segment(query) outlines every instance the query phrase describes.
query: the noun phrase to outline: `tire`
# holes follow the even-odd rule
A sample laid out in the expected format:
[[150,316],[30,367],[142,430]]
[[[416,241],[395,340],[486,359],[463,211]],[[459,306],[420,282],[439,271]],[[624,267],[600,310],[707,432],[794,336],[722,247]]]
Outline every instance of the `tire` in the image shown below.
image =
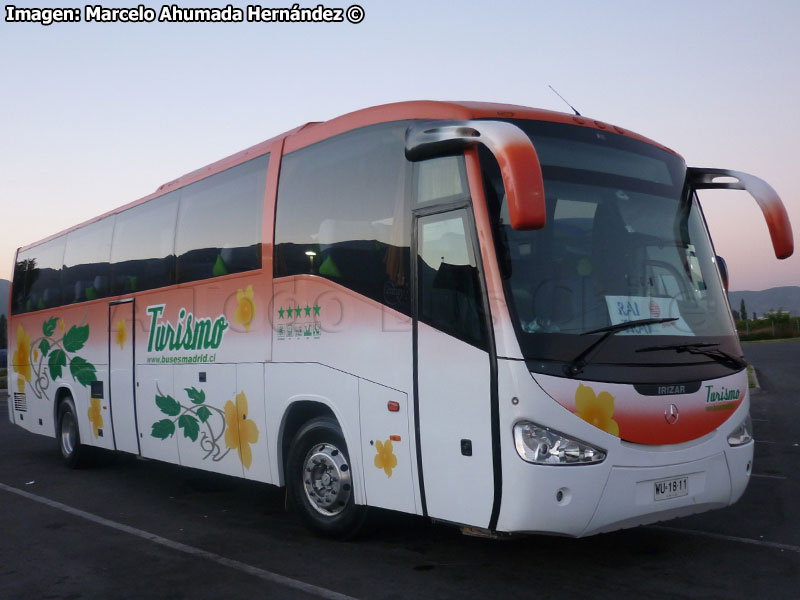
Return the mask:
[[356,504],[354,499],[352,475],[347,447],[338,423],[332,417],[318,417],[308,422],[299,430],[291,444],[286,465],[286,480],[289,502],[306,525],[315,532],[324,536],[340,539],[349,539],[355,537],[363,526],[368,507]]
[[67,397],[61,403],[58,410],[57,429],[56,437],[61,454],[65,464],[70,468],[78,468],[85,465],[87,452],[89,449],[82,445],[80,441],[80,433],[74,403],[71,397]]

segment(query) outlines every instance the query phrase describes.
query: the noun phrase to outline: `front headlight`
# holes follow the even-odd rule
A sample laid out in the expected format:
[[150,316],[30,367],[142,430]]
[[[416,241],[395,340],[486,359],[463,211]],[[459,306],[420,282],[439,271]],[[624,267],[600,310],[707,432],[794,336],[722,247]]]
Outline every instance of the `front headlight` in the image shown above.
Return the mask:
[[739,446],[750,442],[753,438],[752,420],[749,414],[746,418],[727,438],[729,445],[734,446]]
[[562,434],[531,422],[524,421],[514,425],[514,438],[517,451],[522,459],[533,464],[564,465],[589,464],[602,462],[606,456],[606,452],[579,440],[570,438]]

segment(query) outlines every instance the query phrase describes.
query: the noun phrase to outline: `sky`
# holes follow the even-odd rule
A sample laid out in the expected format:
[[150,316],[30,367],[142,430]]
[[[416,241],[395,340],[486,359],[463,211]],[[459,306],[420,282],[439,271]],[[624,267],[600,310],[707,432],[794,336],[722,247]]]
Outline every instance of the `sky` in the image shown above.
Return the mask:
[[[800,107],[800,3],[796,0],[674,0],[670,2],[515,0],[475,1],[359,0],[365,14],[362,23],[57,23],[50,25],[0,22],[0,278],[10,278],[15,249],[148,194],[167,181],[306,122],[326,120],[360,108],[404,100],[474,100],[511,103],[569,112],[568,108],[547,86],[552,85],[584,115],[649,136],[681,154],[689,165],[746,171],[767,180],[783,198],[794,227],[795,246],[800,246],[800,169],[797,165]],[[776,261],[761,212],[746,192],[707,192],[700,195],[717,252],[727,260],[732,290],[757,290],[800,283],[800,247],[789,260]],[[148,0],[126,3],[105,2],[104,7],[133,7],[140,3],[159,11],[162,4]],[[175,0],[180,7],[224,7],[224,3]],[[348,1],[329,0],[328,8],[348,8]],[[59,2],[48,5],[84,8],[82,3]],[[290,7],[292,3],[264,3],[265,7]],[[34,3],[17,2],[16,7],[42,7]]]

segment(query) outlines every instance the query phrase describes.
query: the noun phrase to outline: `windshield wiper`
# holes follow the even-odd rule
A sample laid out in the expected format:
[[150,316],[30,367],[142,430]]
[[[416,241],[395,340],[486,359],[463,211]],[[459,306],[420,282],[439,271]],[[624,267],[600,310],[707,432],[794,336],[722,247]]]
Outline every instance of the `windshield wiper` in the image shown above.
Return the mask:
[[686,352],[690,354],[697,354],[706,356],[720,363],[736,369],[741,369],[745,367],[747,363],[743,360],[718,348],[719,343],[699,342],[698,343],[669,345],[651,346],[638,349],[636,352],[648,352],[664,350],[674,350],[678,353]]
[[585,349],[568,364],[564,366],[564,371],[567,376],[573,377],[581,372],[586,364],[586,357],[597,347],[612,335],[618,332],[632,328],[642,326],[677,321],[677,317],[672,318],[653,318],[636,320],[617,324],[581,333],[582,336],[600,333],[605,333],[599,339]]

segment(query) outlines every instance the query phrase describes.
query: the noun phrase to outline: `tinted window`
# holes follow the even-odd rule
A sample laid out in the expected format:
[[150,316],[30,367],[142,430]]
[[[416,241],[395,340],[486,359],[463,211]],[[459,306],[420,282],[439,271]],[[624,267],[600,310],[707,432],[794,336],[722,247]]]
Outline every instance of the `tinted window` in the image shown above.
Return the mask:
[[[590,353],[578,378],[635,383],[666,383],[710,379],[730,374],[731,366],[701,353],[676,352],[676,346],[703,343],[735,356],[742,355],[698,203],[684,192],[685,164],[679,156],[627,136],[574,125],[528,121],[514,121],[532,140],[542,165],[547,207],[547,225],[539,230],[517,231],[509,225],[506,199],[499,167],[491,153],[479,151],[496,246],[510,314],[525,358],[533,371],[563,376],[564,369],[603,334],[584,335],[592,330],[644,318],[669,318],[675,321],[628,329],[612,336]],[[669,347],[669,350],[641,352],[641,348]]]
[[20,252],[17,257],[13,276],[11,294],[11,309],[12,313],[18,313],[26,311],[26,300],[27,296],[26,285],[27,271],[29,267],[29,259],[25,259],[25,253]]
[[419,320],[479,347],[486,347],[486,338],[484,332],[484,312],[481,298],[480,281],[473,246],[468,234],[470,230],[464,209],[441,214],[420,218],[418,227],[419,243],[418,270],[419,284]]
[[64,253],[65,237],[63,236],[19,253],[15,267],[12,306],[12,312],[26,312],[55,307],[61,304],[61,272]]
[[111,243],[115,217],[112,216],[73,231],[67,235],[66,247],[64,257],[64,272],[62,278],[62,303],[67,304],[105,297],[110,294],[110,263]]
[[[268,159],[265,155],[115,215],[77,229],[64,236],[19,253],[15,267],[12,296],[12,312],[18,313],[171,285],[176,282],[175,239],[180,253],[180,281],[187,281],[260,268],[262,219]],[[180,199],[180,224],[177,235],[175,229]]]
[[404,157],[404,138],[407,122],[365,128],[335,137],[289,154],[282,161],[275,229],[275,277],[309,273],[328,278],[398,310],[409,313],[409,258],[410,230],[406,213],[410,165]]
[[177,270],[178,282],[184,282],[260,268],[261,264],[261,235],[267,168],[269,156],[265,155],[252,160],[192,184],[181,190],[181,199],[176,238]]
[[174,268],[174,240],[179,190],[117,214],[111,255],[112,269],[112,291],[113,295],[130,293],[168,285],[175,283]]
[[457,155],[431,159],[415,163],[416,199],[416,204],[422,204],[434,202],[442,203],[462,199],[469,194],[463,155]]

